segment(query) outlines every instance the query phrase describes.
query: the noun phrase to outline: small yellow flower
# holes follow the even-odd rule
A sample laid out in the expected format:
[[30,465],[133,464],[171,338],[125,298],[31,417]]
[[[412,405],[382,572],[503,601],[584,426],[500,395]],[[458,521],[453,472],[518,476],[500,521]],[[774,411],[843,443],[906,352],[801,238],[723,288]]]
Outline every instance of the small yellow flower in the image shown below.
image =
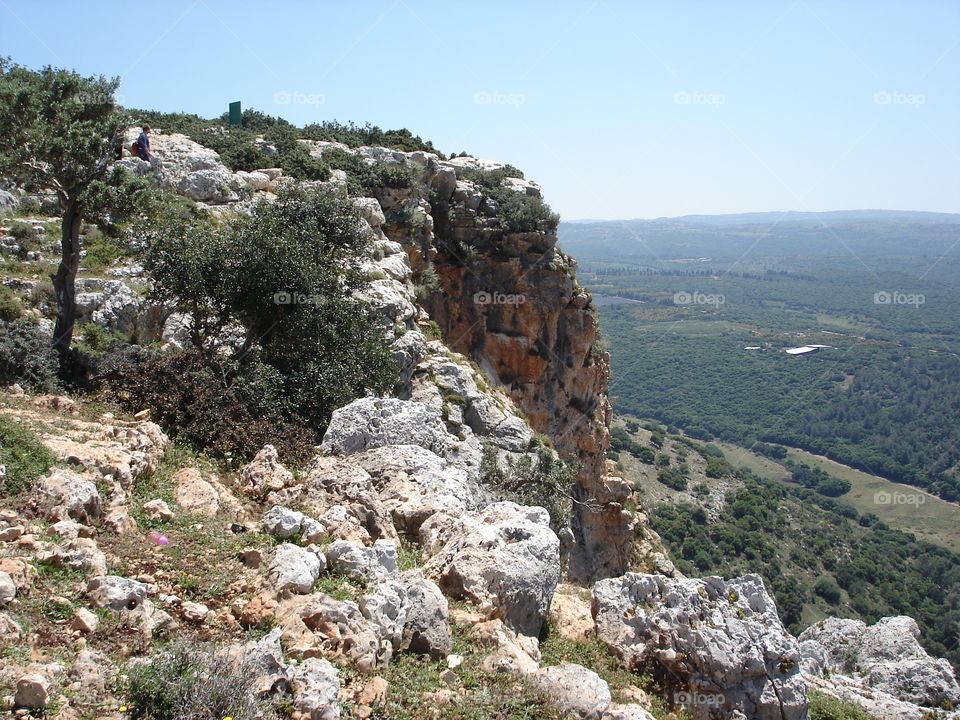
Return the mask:
[[223,720],[232,720],[234,719],[230,716],[226,716],[228,717],[223,718]]
[[125,712],[127,711],[127,707],[125,706],[120,706],[119,709],[120,712]]

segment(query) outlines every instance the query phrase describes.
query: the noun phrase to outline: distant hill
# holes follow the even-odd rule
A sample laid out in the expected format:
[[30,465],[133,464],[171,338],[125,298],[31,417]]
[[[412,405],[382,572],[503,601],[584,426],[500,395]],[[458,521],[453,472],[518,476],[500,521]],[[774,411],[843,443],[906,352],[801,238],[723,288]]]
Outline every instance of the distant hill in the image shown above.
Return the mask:
[[688,215],[671,218],[660,218],[660,220],[711,225],[742,225],[780,222],[791,223],[811,223],[838,224],[872,222],[907,223],[916,224],[960,224],[960,213],[865,209],[818,212],[788,211],[743,213],[714,215]]
[[673,218],[562,222],[558,230],[561,247],[581,260],[632,260],[657,265],[663,260],[706,257],[713,259],[738,258],[748,252],[752,257],[771,256],[851,256],[903,255],[937,257],[948,252],[960,237],[960,214],[889,210],[850,210],[819,213],[785,211],[720,215],[690,215]]

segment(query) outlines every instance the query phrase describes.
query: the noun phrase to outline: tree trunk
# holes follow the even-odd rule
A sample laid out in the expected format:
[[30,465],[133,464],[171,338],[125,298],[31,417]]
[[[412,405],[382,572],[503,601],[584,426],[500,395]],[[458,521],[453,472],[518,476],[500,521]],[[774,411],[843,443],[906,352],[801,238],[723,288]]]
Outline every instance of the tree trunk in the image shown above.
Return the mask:
[[70,349],[76,314],[75,283],[79,267],[81,247],[80,240],[80,232],[82,220],[82,213],[76,202],[68,200],[62,221],[61,246],[62,256],[57,272],[53,279],[54,289],[57,300],[57,318],[54,333],[54,345],[63,358]]

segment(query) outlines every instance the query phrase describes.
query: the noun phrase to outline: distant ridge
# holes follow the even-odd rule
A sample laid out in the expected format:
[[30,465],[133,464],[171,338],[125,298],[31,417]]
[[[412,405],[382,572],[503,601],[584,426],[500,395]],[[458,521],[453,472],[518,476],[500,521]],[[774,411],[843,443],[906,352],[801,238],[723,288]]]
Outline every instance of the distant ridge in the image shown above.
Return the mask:
[[605,220],[586,219],[564,220],[571,224],[630,223],[677,223],[722,226],[783,223],[816,223],[835,224],[865,222],[903,223],[924,224],[960,224],[960,213],[949,213],[921,211],[871,209],[858,209],[817,212],[803,211],[778,211],[720,214],[715,215],[695,214],[673,217],[661,217],[653,219]]

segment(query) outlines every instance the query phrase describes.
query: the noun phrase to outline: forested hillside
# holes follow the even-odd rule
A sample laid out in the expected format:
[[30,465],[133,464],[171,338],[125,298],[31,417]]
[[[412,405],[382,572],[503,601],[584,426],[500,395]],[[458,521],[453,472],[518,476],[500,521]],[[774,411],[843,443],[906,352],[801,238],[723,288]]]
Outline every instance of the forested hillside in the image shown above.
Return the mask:
[[[960,297],[960,265],[948,252],[959,235],[955,224],[866,223],[832,227],[750,225],[720,228],[664,221],[659,229],[651,224],[640,236],[623,235],[618,249],[612,241],[618,223],[605,223],[589,232],[579,225],[562,226],[561,241],[580,250],[581,278],[600,298],[602,326],[610,349],[614,374],[612,390],[617,410],[685,427],[692,435],[730,440],[749,447],[757,442],[780,443],[803,448],[886,478],[919,486],[952,501],[960,501],[960,423],[960,331],[955,310]],[[825,345],[818,353],[792,357],[781,350],[802,345]]]
[[[712,574],[728,577],[752,571],[761,574],[774,593],[781,619],[795,633],[828,615],[860,618],[869,623],[888,615],[909,614],[920,623],[926,648],[960,666],[960,555],[889,527],[872,513],[860,513],[841,499],[830,498],[829,488],[809,489],[799,482],[771,481],[735,464],[740,457],[682,435],[670,433],[656,422],[615,421],[613,455],[627,479],[633,483],[638,501],[650,514],[652,527],[660,534],[678,568],[688,576]],[[784,475],[802,481],[806,472],[797,467],[784,467]]]

